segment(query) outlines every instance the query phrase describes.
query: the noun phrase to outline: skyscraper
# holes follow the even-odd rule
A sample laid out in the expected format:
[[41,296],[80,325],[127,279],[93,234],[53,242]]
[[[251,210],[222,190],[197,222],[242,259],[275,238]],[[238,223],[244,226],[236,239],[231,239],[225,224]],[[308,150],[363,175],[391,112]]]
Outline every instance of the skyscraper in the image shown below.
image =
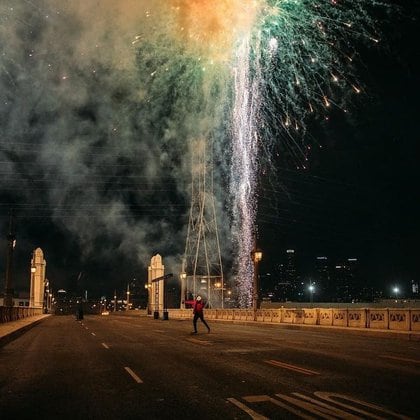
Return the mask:
[[328,257],[324,256],[316,256],[315,267],[316,272],[315,275],[316,291],[319,296],[319,300],[324,301],[330,301],[332,297],[333,293],[331,281],[330,267]]
[[335,266],[333,279],[335,294],[333,297],[335,301],[351,302],[360,299],[360,288],[358,276],[358,258],[349,258],[339,263]]

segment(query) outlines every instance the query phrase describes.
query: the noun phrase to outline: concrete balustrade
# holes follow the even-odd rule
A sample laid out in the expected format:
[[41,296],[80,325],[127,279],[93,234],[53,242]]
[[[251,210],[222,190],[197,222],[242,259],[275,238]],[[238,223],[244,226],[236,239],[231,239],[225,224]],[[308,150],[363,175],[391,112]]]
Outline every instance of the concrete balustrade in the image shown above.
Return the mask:
[[[279,309],[260,309],[255,312],[251,309],[207,309],[204,314],[208,320],[255,321],[264,323],[316,325],[338,327],[342,327],[363,328],[375,330],[416,331],[420,331],[420,309],[397,309],[381,308],[377,309],[359,308],[352,309],[322,308],[283,308]],[[192,309],[169,309],[170,317],[176,319],[192,319]]]
[[314,308],[316,309],[310,308],[312,309],[305,309],[303,310],[304,320],[304,324],[313,325],[318,325],[319,323],[319,309]]
[[25,307],[8,307],[0,306],[0,323],[4,323],[14,321],[25,318],[37,315],[41,315],[43,312],[43,308]]
[[388,309],[368,309],[368,327],[372,329],[388,329],[389,327],[389,313]]
[[412,310],[414,309],[410,310],[410,330],[413,331],[420,331],[420,310]]
[[366,328],[367,322],[367,316],[366,309],[349,309],[347,313],[348,325],[349,327]]
[[333,324],[333,309],[329,309],[321,308],[319,310],[318,316],[319,314],[319,325],[332,326]]

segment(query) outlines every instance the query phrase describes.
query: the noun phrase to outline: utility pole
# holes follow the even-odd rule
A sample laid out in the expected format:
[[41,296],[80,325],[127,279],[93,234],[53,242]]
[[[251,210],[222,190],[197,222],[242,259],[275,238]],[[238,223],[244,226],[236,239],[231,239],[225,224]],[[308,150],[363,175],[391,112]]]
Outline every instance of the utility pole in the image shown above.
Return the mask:
[[14,297],[13,282],[13,255],[14,249],[16,245],[16,237],[14,229],[13,211],[11,210],[10,214],[9,223],[9,228],[7,236],[7,258],[6,262],[5,285],[4,301],[3,305],[6,307],[12,307],[14,304],[13,295]]

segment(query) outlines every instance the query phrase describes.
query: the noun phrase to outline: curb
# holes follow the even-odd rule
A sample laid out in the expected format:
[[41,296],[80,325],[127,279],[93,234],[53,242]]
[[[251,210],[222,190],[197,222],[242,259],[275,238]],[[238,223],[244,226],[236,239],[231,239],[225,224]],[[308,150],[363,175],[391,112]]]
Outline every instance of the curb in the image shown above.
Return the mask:
[[45,320],[48,316],[41,318],[20,327],[11,332],[0,337],[0,348],[11,342],[22,335],[29,330],[40,323]]

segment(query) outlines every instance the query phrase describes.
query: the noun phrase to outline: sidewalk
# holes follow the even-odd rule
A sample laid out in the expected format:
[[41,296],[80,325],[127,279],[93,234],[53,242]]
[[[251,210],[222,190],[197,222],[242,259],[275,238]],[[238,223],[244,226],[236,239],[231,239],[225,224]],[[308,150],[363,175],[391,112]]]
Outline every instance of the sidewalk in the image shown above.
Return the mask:
[[43,315],[38,315],[21,319],[19,320],[0,324],[0,347],[1,347],[13,340],[23,333],[37,324],[50,315],[51,314],[41,314]]

